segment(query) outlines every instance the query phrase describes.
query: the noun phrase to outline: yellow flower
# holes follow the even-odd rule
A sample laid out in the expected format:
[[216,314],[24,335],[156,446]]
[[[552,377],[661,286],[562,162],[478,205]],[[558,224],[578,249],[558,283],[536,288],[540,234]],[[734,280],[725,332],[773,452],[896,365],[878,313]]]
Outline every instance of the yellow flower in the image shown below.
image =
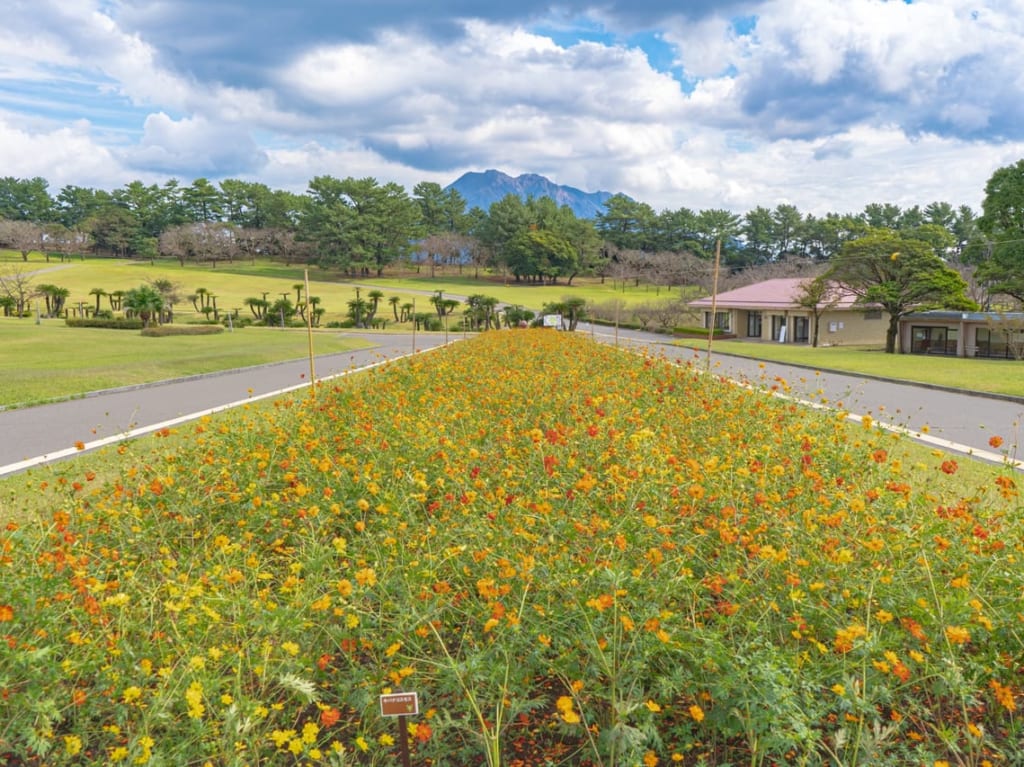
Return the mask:
[[656,702],[652,700],[648,700],[645,704],[648,709],[653,713],[657,713],[661,711],[661,706]]
[[364,752],[368,751],[369,746],[366,740],[361,736],[360,736],[355,739],[355,744],[360,750]]
[[831,687],[832,692],[839,696],[844,696],[846,692],[844,685],[837,683]]
[[965,644],[969,642],[971,638],[968,630],[958,626],[947,626],[945,632],[947,639],[954,644]]
[[319,731],[319,726],[315,723],[310,721],[303,726],[302,735],[302,741],[307,744],[315,744]]
[[281,644],[281,649],[287,653],[292,656],[296,656],[299,651],[299,646],[295,643],[290,641],[286,641]]
[[574,711],[574,706],[573,699],[568,696],[560,696],[556,702],[556,707],[560,713],[561,718],[566,722],[572,724],[581,722],[579,715]]
[[202,718],[205,712],[205,707],[203,703],[203,688],[201,683],[198,681],[191,683],[185,694],[186,701],[188,708],[188,718],[198,719]]
[[656,754],[652,751],[647,751],[643,757],[643,761],[644,767],[654,767],[658,764],[659,760]]
[[694,704],[689,707],[688,711],[692,719],[697,722],[702,722],[705,717],[705,714],[702,708],[698,705]]
[[122,700],[125,704],[129,704],[140,699],[141,698],[142,692],[141,688],[134,686],[130,686],[125,689],[122,694]]
[[274,743],[277,748],[282,748],[297,734],[295,730],[291,729],[286,730],[275,730],[270,733],[270,738]]
[[70,735],[68,736],[64,736],[65,753],[69,756],[77,756],[82,750],[83,745],[79,736],[75,735]]

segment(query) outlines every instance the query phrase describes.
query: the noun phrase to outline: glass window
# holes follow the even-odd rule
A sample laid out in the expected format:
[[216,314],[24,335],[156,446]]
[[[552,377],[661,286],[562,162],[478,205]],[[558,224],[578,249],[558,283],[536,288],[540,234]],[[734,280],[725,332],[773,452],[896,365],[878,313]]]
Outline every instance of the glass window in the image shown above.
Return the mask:
[[752,311],[747,314],[747,336],[759,338],[762,336],[762,312]]

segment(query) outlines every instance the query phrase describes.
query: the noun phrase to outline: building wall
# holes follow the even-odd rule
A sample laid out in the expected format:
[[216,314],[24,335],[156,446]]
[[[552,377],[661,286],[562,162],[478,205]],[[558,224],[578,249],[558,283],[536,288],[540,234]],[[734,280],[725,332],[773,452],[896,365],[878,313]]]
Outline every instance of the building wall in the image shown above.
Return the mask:
[[[729,315],[729,330],[740,339],[778,341],[782,322],[786,325],[786,343],[811,344],[814,335],[813,318],[810,312],[805,310],[767,309],[761,311],[761,335],[750,335],[748,321],[755,310],[733,308],[718,311]],[[844,310],[823,312],[820,318],[819,346],[884,344],[889,315],[883,312],[873,316],[860,311]],[[807,338],[794,341],[794,336],[801,321],[805,323]],[[705,328],[710,321],[710,311],[704,311]]]
[[846,311],[828,311],[823,313],[820,319],[819,346],[878,344],[884,344],[890,315],[885,312],[879,312],[874,315],[860,311]]

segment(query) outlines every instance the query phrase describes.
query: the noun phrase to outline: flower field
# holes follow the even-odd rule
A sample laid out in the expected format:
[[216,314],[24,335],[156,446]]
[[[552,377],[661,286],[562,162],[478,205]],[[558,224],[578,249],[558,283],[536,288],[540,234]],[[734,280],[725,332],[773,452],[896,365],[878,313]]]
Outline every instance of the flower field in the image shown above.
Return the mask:
[[[39,525],[10,524],[0,535],[0,758],[6,765],[397,765],[402,726],[415,765],[540,767],[544,765],[1020,765],[1024,759],[1024,532],[1014,476],[1008,469],[987,488],[957,488],[957,463],[946,455],[916,472],[903,464],[899,438],[831,411],[811,411],[770,394],[786,382],[738,387],[689,365],[633,355],[570,333],[505,330],[384,366],[302,395],[186,426],[102,483],[92,472],[61,476],[37,489],[52,498],[52,514]],[[380,716],[379,695],[416,690],[421,712],[404,720]]]

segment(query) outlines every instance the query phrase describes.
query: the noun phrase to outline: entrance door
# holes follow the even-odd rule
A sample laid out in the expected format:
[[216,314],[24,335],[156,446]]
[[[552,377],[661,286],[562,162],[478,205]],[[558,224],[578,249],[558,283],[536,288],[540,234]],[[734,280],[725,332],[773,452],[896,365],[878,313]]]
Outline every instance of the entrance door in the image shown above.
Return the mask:
[[793,341],[799,343],[806,343],[809,339],[809,318],[797,316],[793,318]]

